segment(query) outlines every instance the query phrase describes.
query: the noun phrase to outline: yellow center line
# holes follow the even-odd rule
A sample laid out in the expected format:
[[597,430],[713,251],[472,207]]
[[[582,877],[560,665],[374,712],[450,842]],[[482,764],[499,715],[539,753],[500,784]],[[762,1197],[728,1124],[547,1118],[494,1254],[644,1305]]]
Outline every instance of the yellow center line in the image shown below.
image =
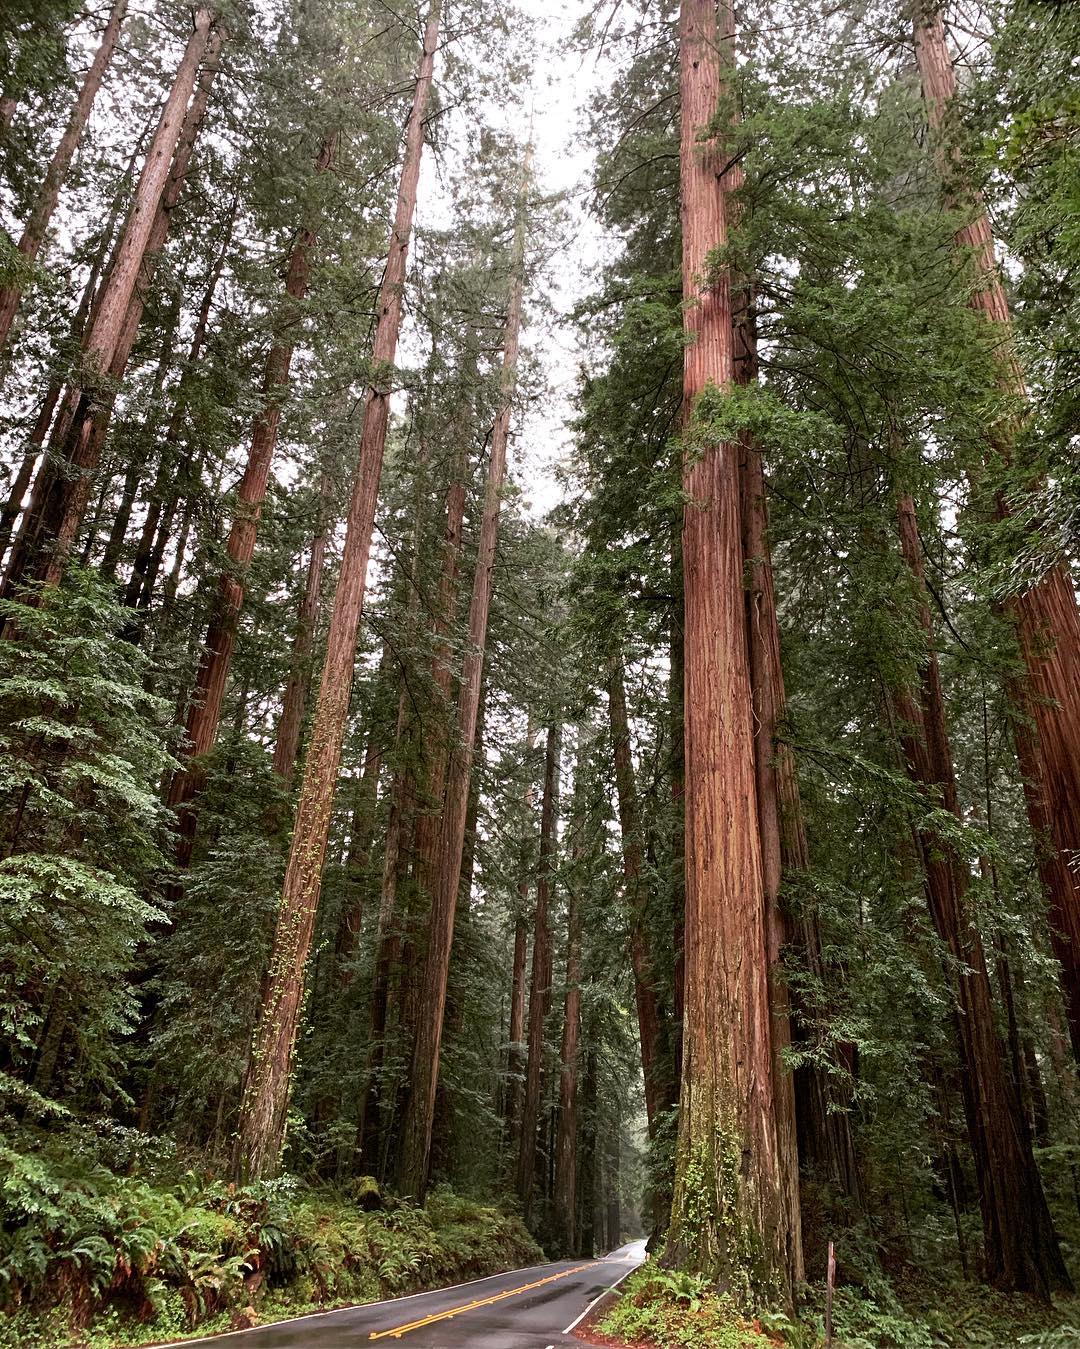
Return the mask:
[[530,1291],[590,1268],[590,1264],[583,1264],[533,1282],[504,1291],[483,1299],[474,1300],[387,1330],[369,1332],[369,1340],[376,1340],[387,1337],[399,1338],[406,1333],[481,1307],[488,1306],[510,1297]]

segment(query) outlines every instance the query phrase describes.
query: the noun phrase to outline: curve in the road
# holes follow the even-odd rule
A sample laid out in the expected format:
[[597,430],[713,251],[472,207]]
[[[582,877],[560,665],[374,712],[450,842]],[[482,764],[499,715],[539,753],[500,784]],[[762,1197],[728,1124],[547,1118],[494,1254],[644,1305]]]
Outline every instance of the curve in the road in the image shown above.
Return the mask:
[[643,1240],[620,1248],[604,1258],[583,1262],[560,1262],[502,1273],[455,1286],[378,1303],[364,1304],[184,1343],[191,1349],[202,1346],[243,1349],[356,1349],[360,1345],[384,1340],[401,1344],[404,1349],[549,1349],[579,1343],[568,1338],[592,1308],[639,1265],[645,1256]]

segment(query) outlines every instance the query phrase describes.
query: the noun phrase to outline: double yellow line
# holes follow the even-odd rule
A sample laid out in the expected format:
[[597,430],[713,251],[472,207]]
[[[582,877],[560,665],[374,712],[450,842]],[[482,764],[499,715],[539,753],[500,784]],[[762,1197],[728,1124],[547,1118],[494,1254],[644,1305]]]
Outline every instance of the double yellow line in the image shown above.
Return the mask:
[[471,1301],[390,1329],[369,1332],[369,1340],[376,1340],[388,1337],[400,1338],[404,1334],[479,1308],[495,1304],[503,1300],[544,1286],[590,1268],[590,1264],[583,1264],[533,1282],[495,1294],[487,1298]]

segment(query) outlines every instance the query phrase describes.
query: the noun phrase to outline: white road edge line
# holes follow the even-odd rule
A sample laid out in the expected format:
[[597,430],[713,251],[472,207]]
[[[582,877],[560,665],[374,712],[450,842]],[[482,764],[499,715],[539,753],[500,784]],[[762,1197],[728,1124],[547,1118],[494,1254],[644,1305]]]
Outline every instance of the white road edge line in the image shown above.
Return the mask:
[[[189,1346],[218,1341],[274,1327],[310,1320],[317,1317],[334,1315],[349,1311],[364,1310],[401,1303],[413,1299],[451,1291],[499,1278],[539,1269],[549,1268],[551,1263],[570,1263],[568,1260],[504,1271],[455,1284],[373,1302],[357,1303],[304,1314],[237,1330],[221,1332],[198,1339],[175,1340],[147,1346],[146,1349],[185,1349]],[[596,1263],[605,1258],[600,1256]]]
[[617,1288],[619,1284],[629,1277],[641,1265],[635,1265],[595,1298],[575,1320],[560,1333],[564,1335],[569,1335],[597,1304]]

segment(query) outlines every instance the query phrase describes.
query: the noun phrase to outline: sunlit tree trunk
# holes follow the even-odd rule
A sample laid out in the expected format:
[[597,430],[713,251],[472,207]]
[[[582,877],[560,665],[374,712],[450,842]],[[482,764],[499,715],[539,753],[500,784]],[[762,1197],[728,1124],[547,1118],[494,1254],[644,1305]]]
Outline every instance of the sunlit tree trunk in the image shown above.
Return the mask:
[[439,853],[439,868],[431,896],[422,997],[416,1026],[409,1097],[402,1126],[400,1184],[404,1193],[421,1200],[425,1194],[451,947],[460,881],[498,536],[523,305],[526,209],[532,152],[530,145],[525,154],[511,267],[511,287],[504,333],[499,405],[493,429],[459,694],[457,738],[449,759]]
[[[1027,677],[1011,682],[1010,692],[1019,713],[1014,729],[1029,818],[1036,842],[1040,875],[1049,898],[1049,926],[1053,948],[1060,965],[1074,1051],[1080,1057],[1080,868],[1075,865],[1080,853],[1080,613],[1067,562],[1062,558],[1034,586],[1010,598],[1007,606],[1015,623]],[[956,234],[957,247],[973,257],[978,277],[969,303],[1002,333],[998,349],[998,380],[1003,391],[1022,402],[1028,395],[1012,337],[1010,312],[995,254],[990,222],[984,204],[967,181],[947,120],[956,92],[956,74],[948,49],[941,9],[936,0],[912,0],[916,55],[931,128],[935,134],[938,162],[950,201],[971,217]],[[990,434],[1006,461],[1012,457],[1014,435],[1010,428],[994,427]],[[996,509],[1003,519],[1009,513],[1008,502],[999,498]]]
[[256,1045],[240,1116],[238,1153],[241,1173],[261,1176],[277,1170],[283,1145],[293,1055],[332,812],[351,691],[356,640],[363,600],[393,383],[391,375],[398,343],[407,251],[415,209],[427,100],[432,78],[439,26],[439,8],[436,0],[429,11],[414,96],[406,130],[405,153],[388,259],[380,292],[372,364],[376,381],[368,391],[356,476],[348,512],[346,534],[320,686],[300,793],[265,996],[256,1030]]
[[[756,791],[751,689],[745,626],[738,445],[715,440],[705,429],[683,475],[687,497],[682,538],[685,594],[686,845],[685,1014],[676,1173],[667,1258],[706,1275],[744,1304],[768,1298],[790,1303],[800,1252],[798,1212],[783,1157],[769,981],[769,948]],[[709,254],[728,242],[722,145],[712,130],[724,97],[723,39],[732,29],[732,14],[725,3],[719,25],[712,0],[683,0],[680,19],[681,189],[685,346],[684,400],[690,415],[706,387],[730,388],[735,374],[729,276],[709,267]]]
[[[80,90],[63,133],[54,153],[18,243],[17,250],[27,266],[33,264],[38,256],[62,190],[72,159],[81,139],[91,110],[116,47],[127,8],[127,0],[115,0],[105,27],[102,38]],[[0,352],[4,350],[21,298],[23,286],[21,278],[0,288]]]

